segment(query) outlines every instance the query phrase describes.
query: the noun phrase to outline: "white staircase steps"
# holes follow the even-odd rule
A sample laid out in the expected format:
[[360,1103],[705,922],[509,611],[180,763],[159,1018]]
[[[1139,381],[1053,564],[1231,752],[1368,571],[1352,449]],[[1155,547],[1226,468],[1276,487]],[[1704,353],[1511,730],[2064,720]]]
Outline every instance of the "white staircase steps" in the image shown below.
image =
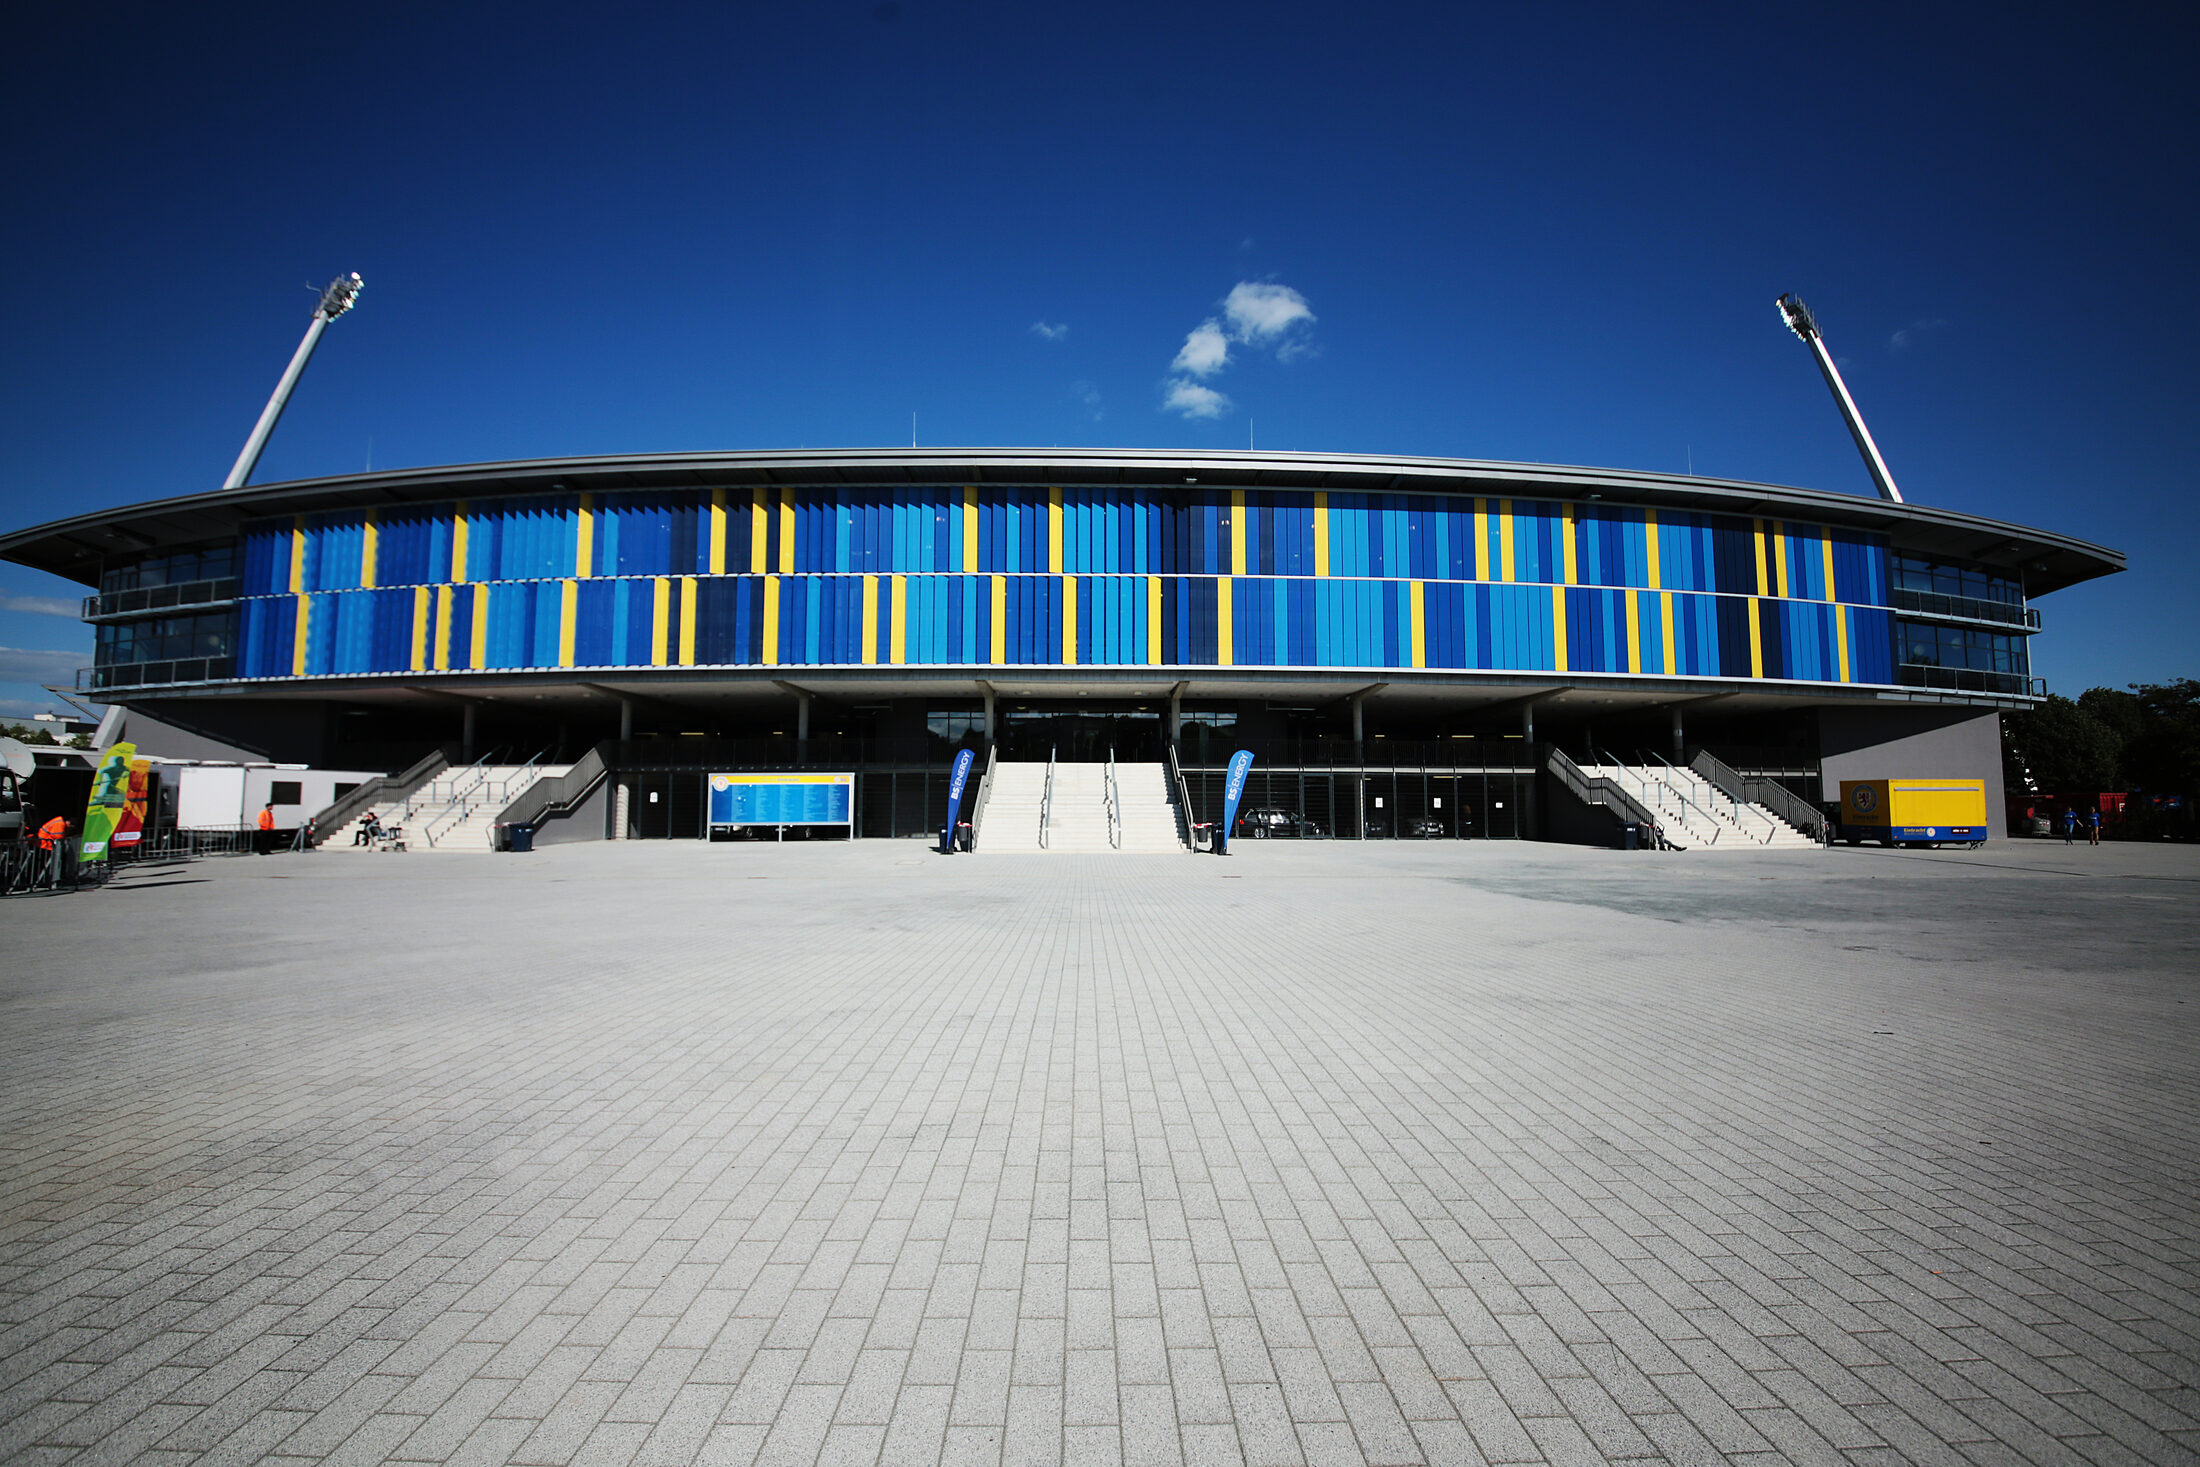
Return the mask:
[[[401,828],[409,851],[485,851],[492,848],[493,827],[502,811],[540,779],[564,774],[570,765],[478,765],[443,772],[405,798],[379,803],[371,808],[380,826]],[[356,818],[346,831],[331,832],[321,849],[355,849]]]
[[[1032,852],[1097,854],[1183,852],[1177,817],[1162,764],[1115,764],[1116,788],[1121,801],[1119,846],[1109,839],[1106,763],[1055,763],[1051,803],[1046,800],[1047,763],[1001,761],[996,764],[976,846],[978,853]],[[1043,845],[1040,827],[1043,806],[1048,817]]]
[[1653,812],[1668,841],[1691,850],[1732,853],[1819,848],[1819,844],[1760,805],[1731,798],[1694,769],[1662,764],[1639,766],[1603,764],[1581,766],[1585,775],[1610,779]]

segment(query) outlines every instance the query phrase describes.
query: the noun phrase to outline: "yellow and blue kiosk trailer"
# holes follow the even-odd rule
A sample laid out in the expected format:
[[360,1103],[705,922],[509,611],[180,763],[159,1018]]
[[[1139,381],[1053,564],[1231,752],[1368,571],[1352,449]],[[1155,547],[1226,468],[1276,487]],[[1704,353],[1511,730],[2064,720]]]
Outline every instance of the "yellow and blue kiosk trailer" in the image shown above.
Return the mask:
[[1949,778],[1932,779],[1841,780],[1840,837],[1851,846],[1872,839],[1887,845],[1981,844],[1988,836],[1984,780]]

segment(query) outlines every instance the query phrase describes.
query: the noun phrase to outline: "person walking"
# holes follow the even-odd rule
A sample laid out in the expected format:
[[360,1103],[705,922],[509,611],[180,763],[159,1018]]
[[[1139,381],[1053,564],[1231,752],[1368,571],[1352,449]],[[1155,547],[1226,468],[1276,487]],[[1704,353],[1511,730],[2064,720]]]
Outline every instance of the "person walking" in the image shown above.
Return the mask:
[[2064,842],[2066,846],[2073,845],[2078,825],[2077,815],[2074,809],[2066,807],[2062,817]]
[[2089,836],[2089,845],[2096,847],[2100,844],[2102,823],[2102,813],[2097,806],[2088,812]]
[[273,802],[269,801],[264,806],[257,819],[257,828],[256,849],[258,854],[270,854],[274,847],[275,819]]

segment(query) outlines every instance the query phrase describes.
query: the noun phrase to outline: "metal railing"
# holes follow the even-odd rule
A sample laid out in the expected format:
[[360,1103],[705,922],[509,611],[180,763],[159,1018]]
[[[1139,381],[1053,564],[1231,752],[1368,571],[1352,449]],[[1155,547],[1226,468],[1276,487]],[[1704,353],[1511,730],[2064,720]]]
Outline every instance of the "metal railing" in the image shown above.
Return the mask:
[[1716,845],[1724,829],[1715,814],[1700,807],[1682,791],[1675,789],[1660,779],[1653,779],[1618,760],[1616,756],[1606,756],[1610,761],[1607,766],[1602,759],[1594,760],[1599,767],[1609,767],[1611,774],[1591,777],[1585,769],[1584,777],[1613,779],[1625,790],[1628,778],[1633,778],[1639,788],[1638,798],[1647,808],[1655,804],[1661,808],[1661,814],[1669,810],[1683,827],[1689,826],[1684,811],[1693,809],[1708,821],[1707,844]]
[[[1660,783],[1671,790],[1685,803],[1713,822],[1713,844],[1722,828],[1718,823],[1723,819],[1727,825],[1745,838],[1751,838],[1741,816],[1742,804],[1730,794],[1712,784],[1712,793],[1728,798],[1730,808],[1723,816],[1714,807],[1708,808],[1694,799],[1686,787],[1687,783],[1676,766],[1652,749],[1645,752],[1646,758],[1672,778],[1670,782],[1661,775]],[[1764,840],[1769,842],[1769,829]]]
[[341,796],[311,818],[311,845],[320,845],[377,803],[409,795],[450,765],[448,749],[438,747],[398,774],[381,776],[367,781]]
[[230,655],[106,665],[78,669],[75,687],[81,691],[96,691],[132,687],[222,681],[232,678],[234,661]]
[[500,747],[485,753],[451,777],[447,789],[437,789],[443,777],[439,774],[422,788],[410,794],[398,812],[398,822],[401,827],[412,828],[418,822],[422,834],[455,805],[461,802],[485,781],[491,762],[503,752]]
[[1657,816],[1616,781],[1602,776],[1589,776],[1561,750],[1552,747],[1545,767],[1556,780],[1585,804],[1601,805],[1621,815],[1624,821],[1644,826],[1657,833],[1654,844],[1666,849],[1685,849],[1665,839]]
[[608,769],[604,756],[605,745],[600,744],[591,749],[563,775],[540,777],[513,798],[499,814],[497,823],[535,827],[553,816],[569,814],[607,777]]
[[1893,593],[1892,606],[1901,611],[2038,630],[2040,624],[2038,611],[2023,605],[1935,592],[1896,588]]
[[1822,811],[1775,780],[1741,774],[1706,750],[1698,749],[1689,766],[1714,786],[1730,796],[1767,809],[1778,819],[1823,845],[1828,837],[1827,821]]
[[1167,772],[1177,810],[1179,833],[1187,850],[1195,849],[1196,845],[1192,829],[1193,817],[1189,788],[1181,767],[1176,740],[1170,739],[1165,741]]
[[1111,848],[1120,849],[1122,841],[1122,828],[1119,787],[1117,781],[1115,754],[1111,745],[1105,768],[1105,782],[1103,794],[1108,830],[1108,835]]
[[971,850],[976,851],[997,762],[993,749],[988,747],[986,757],[986,769],[981,777],[973,799],[971,826]]
[[1042,849],[1047,848],[1051,813],[1051,801],[1056,765],[1056,750],[1050,749],[1041,801],[1039,829],[1039,844]]
[[501,809],[534,783],[538,777],[536,771],[550,751],[546,748],[539,751],[514,773],[493,779],[488,771],[495,766],[477,764],[472,784],[454,790],[453,802],[437,814],[430,817],[422,832],[430,847],[437,845],[440,836],[465,823],[478,811],[493,808]]
[[1896,685],[1945,691],[1974,692],[2023,697],[2043,698],[2047,695],[2045,678],[2026,674],[1963,668],[1951,668],[1927,664],[1903,663],[1896,668]]
[[92,621],[145,612],[204,608],[229,604],[238,597],[239,577],[230,576],[100,593],[83,599],[80,619]]

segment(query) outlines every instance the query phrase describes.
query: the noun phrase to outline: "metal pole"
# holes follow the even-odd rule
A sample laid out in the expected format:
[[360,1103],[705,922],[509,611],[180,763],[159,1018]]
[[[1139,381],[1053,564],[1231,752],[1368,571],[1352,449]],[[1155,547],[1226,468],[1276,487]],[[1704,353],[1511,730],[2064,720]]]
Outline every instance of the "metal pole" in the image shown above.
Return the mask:
[[1784,294],[1776,301],[1784,321],[1811,349],[1823,376],[1833,394],[1852,437],[1882,498],[1897,503],[1905,502],[1888,469],[1826,347],[1813,317],[1806,306],[1791,294]]
[[302,340],[223,485],[224,489],[241,488],[248,480],[327,324],[327,319],[317,311]]
[[240,488],[247,482],[327,324],[350,309],[363,285],[358,275],[340,276],[326,288],[307,330],[222,488]]

